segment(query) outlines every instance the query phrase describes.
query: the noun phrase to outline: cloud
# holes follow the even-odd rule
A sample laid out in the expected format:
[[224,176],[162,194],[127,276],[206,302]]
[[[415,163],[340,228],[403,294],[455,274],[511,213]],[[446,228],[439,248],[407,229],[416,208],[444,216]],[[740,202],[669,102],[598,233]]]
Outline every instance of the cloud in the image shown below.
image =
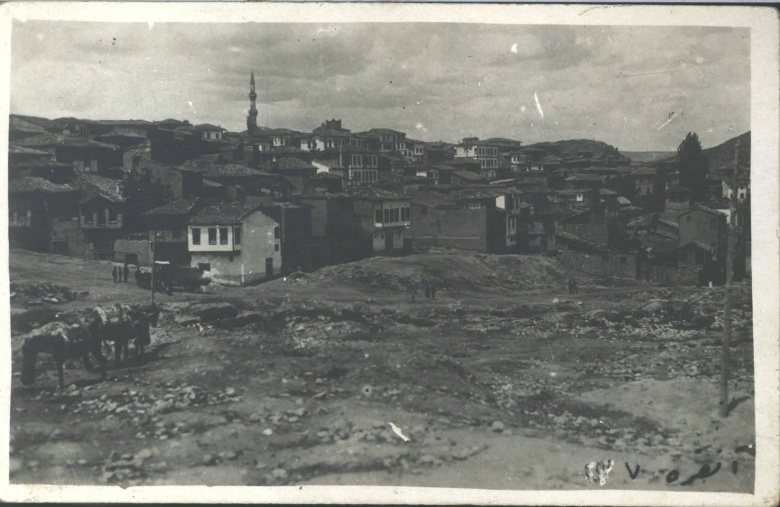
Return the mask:
[[[219,124],[238,131],[244,128],[250,71],[255,70],[261,123],[310,131],[326,117],[341,117],[353,131],[382,126],[409,132],[422,139],[454,141],[467,135],[513,137],[528,142],[574,137],[597,138],[624,149],[673,149],[688,130],[699,131],[703,143],[709,146],[750,128],[749,31],[745,29],[680,27],[550,26],[392,23],[308,24],[243,23],[239,24],[93,23],[31,21],[13,24],[11,111],[52,117],[127,118],[163,119],[169,116]],[[686,112],[659,132],[657,128],[672,111]],[[544,119],[538,114],[534,93],[544,107]]]

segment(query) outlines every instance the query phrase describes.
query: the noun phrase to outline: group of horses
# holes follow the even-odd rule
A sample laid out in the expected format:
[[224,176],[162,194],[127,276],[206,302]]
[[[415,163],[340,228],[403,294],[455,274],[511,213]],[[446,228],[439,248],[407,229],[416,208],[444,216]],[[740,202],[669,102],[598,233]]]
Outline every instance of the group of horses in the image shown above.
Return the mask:
[[138,360],[143,360],[144,348],[151,343],[150,326],[156,327],[161,309],[155,305],[138,305],[130,306],[117,303],[114,307],[117,317],[111,319],[105,309],[97,307],[78,318],[73,323],[51,322],[28,333],[23,339],[21,380],[23,385],[28,386],[35,384],[36,374],[36,362],[38,354],[44,353],[52,356],[57,368],[59,388],[64,388],[64,362],[69,359],[81,359],[86,369],[92,371],[89,355],[93,356],[100,365],[101,380],[106,378],[107,360],[103,354],[103,344],[107,342],[113,344],[116,366],[121,365],[123,355],[125,360],[129,360],[129,343],[133,342]]

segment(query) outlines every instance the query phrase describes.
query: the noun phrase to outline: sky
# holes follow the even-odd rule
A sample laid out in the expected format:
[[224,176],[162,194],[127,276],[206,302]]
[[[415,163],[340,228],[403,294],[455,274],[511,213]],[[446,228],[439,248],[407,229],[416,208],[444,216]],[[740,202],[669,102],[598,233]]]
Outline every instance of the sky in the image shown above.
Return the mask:
[[256,74],[258,125],[310,131],[329,118],[343,119],[343,126],[355,132],[379,127],[400,130],[415,140],[457,142],[464,137],[507,137],[528,143],[569,139],[596,139],[626,151],[674,151],[689,131],[697,132],[705,149],[750,130],[750,32],[743,28],[451,24],[424,23],[350,23],[346,24],[230,23],[97,23],[50,21],[14,21],[12,37],[11,112],[50,118],[69,117],[96,119],[186,119],[193,123],[213,123],[234,131],[246,130],[250,70]]

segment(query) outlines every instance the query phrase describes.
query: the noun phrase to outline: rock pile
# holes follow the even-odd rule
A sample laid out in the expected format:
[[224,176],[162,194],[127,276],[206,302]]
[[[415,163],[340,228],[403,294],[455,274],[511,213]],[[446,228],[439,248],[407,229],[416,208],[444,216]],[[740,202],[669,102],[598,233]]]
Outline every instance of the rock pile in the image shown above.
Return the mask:
[[22,301],[31,306],[36,306],[45,303],[54,304],[58,304],[85,298],[89,295],[89,291],[74,291],[62,286],[54,284],[42,283],[24,283],[12,282],[10,285],[10,296],[12,301]]

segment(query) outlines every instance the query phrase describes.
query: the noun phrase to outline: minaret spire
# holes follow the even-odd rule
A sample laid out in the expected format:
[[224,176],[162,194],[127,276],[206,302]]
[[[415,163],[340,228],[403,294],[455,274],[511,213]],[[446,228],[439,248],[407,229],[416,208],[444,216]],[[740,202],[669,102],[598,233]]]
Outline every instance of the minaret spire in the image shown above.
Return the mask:
[[256,106],[256,101],[257,95],[255,89],[255,82],[253,70],[252,69],[250,76],[250,91],[249,95],[250,103],[250,108],[248,112],[247,121],[247,129],[250,134],[255,132],[257,129],[257,118],[258,112]]

